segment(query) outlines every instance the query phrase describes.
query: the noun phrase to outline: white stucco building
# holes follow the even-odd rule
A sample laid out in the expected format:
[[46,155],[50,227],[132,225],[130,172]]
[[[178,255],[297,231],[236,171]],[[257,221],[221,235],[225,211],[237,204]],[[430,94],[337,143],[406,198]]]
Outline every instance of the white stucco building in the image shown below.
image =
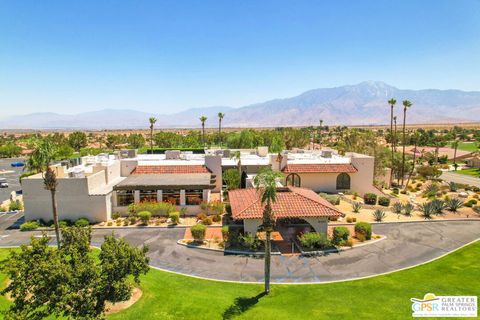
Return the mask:
[[[109,220],[113,211],[126,214],[129,204],[142,201],[168,201],[179,207],[186,208],[188,213],[193,214],[200,212],[199,203],[221,198],[223,172],[229,168],[242,169],[242,188],[252,187],[252,178],[263,168],[268,167],[284,173],[285,178],[279,185],[309,189],[315,192],[325,192],[334,193],[348,190],[355,191],[362,195],[367,192],[381,193],[373,185],[374,157],[349,152],[344,156],[338,155],[334,150],[312,151],[302,150],[286,151],[279,154],[271,154],[265,146],[250,150],[240,150],[240,159],[232,158],[233,150],[206,150],[204,154],[194,154],[190,152],[168,151],[164,154],[144,155],[131,150],[121,152],[116,155],[102,155],[81,158],[80,165],[69,167],[58,165],[54,166],[59,182],[57,190],[58,211],[60,219],[75,220],[84,216],[94,223]],[[23,194],[26,220],[51,220],[51,198],[49,192],[43,188],[42,174],[38,174],[22,179]]]

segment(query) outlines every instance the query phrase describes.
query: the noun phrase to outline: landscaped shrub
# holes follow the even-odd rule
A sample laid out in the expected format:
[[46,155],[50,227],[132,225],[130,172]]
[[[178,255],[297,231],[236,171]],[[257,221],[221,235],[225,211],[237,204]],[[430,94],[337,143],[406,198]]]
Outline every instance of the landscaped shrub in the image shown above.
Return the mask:
[[17,200],[13,201],[10,201],[9,206],[9,211],[14,211],[23,210],[23,205],[21,201]]
[[401,214],[403,209],[403,207],[401,203],[399,202],[395,202],[392,206],[392,212],[396,214]]
[[359,213],[362,207],[362,204],[359,202],[353,202],[352,207],[353,212],[355,213]]
[[327,234],[322,233],[312,232],[308,232],[299,236],[298,238],[300,242],[302,247],[307,250],[318,250],[325,249],[331,247],[331,244],[329,240],[326,235]]
[[373,193],[368,193],[364,194],[364,203],[370,205],[375,205],[377,201],[377,195]]
[[438,215],[443,214],[443,210],[445,209],[445,203],[443,200],[437,199],[435,199],[431,201],[432,211],[433,209],[433,214]]
[[367,222],[359,222],[355,224],[355,233],[358,239],[358,235],[361,234],[365,237],[366,240],[370,240],[371,238],[372,231],[371,226],[371,224]]
[[417,173],[421,176],[426,179],[432,179],[436,178],[440,176],[442,172],[436,167],[434,166],[421,166],[416,169]]
[[450,182],[448,185],[450,191],[453,192],[457,192],[458,188],[457,184],[454,182]]
[[138,212],[138,217],[142,222],[144,225],[148,225],[149,222],[151,218],[152,214],[151,212],[147,211],[140,211],[142,212]]
[[206,214],[202,212],[202,213],[197,214],[197,221],[201,221],[207,218],[207,215]]
[[223,203],[219,201],[213,201],[209,203],[209,209],[213,214],[220,215],[224,213],[225,206],[224,203]]
[[445,202],[446,208],[450,211],[455,212],[460,208],[464,206],[464,202],[461,200],[457,198],[451,198]]
[[221,216],[217,214],[213,216],[212,219],[213,222],[220,222],[221,220]]
[[6,212],[7,211],[5,207],[1,206],[0,207],[0,212]]
[[203,242],[203,241],[205,237],[207,227],[205,225],[201,224],[197,224],[192,226],[191,225],[190,229],[192,236],[196,242]]
[[332,240],[332,244],[337,245],[342,245],[348,240],[350,233],[347,227],[340,226],[338,227],[334,227],[333,232]]
[[113,222],[112,221],[108,221],[107,224],[107,226],[113,226]]
[[352,217],[348,216],[346,219],[347,223],[357,222],[356,221],[356,217]]
[[414,205],[409,202],[410,203],[406,203],[403,207],[404,213],[406,216],[411,216],[412,213],[414,209]]
[[171,223],[175,225],[179,223],[180,219],[180,213],[178,212],[171,212],[170,214],[169,212],[169,216]]
[[256,251],[262,246],[263,242],[256,237],[249,233],[247,233],[240,237],[240,242],[241,246],[248,250],[255,251]]
[[477,200],[473,199],[472,199],[468,201],[463,205],[470,208],[477,204]]
[[420,205],[421,216],[425,219],[431,219],[433,214],[435,213],[435,209],[431,202],[427,202]]
[[380,222],[383,221],[386,215],[385,211],[384,211],[380,209],[376,209],[372,214],[374,219],[376,222]]
[[88,219],[84,218],[79,218],[79,219],[75,221],[75,226],[78,227],[86,227],[90,225],[90,223]]
[[113,212],[112,215],[112,219],[116,220],[117,219],[121,217],[121,214],[118,212]]
[[137,220],[138,219],[134,216],[130,216],[127,221],[126,219],[125,222],[127,226],[129,222],[130,225],[132,225],[136,224]]
[[332,195],[324,193],[319,193],[320,196],[328,201],[333,205],[339,205],[340,203],[340,197],[336,195]]
[[29,221],[22,224],[21,223],[20,230],[23,231],[29,231],[36,230],[39,226],[39,224],[35,221]]
[[437,184],[435,183],[431,183],[433,184],[428,185],[423,195],[426,197],[431,198],[436,196],[439,191],[439,188]]
[[390,199],[387,197],[382,196],[378,198],[378,204],[382,206],[388,207],[390,204]]
[[143,201],[142,202],[131,204],[129,206],[129,212],[135,215],[142,211],[146,211],[150,212],[154,216],[159,216],[168,217],[169,213],[177,211],[176,206],[168,202]]
[[393,187],[392,192],[394,195],[398,195],[399,193],[399,188],[394,188]]
[[358,196],[358,194],[359,193],[355,192],[353,194],[353,200],[356,200]]
[[211,225],[213,223],[212,218],[208,217],[207,217],[201,221],[202,224],[207,225]]
[[221,230],[222,234],[223,240],[226,241],[228,240],[229,232],[229,227],[227,226],[223,226]]

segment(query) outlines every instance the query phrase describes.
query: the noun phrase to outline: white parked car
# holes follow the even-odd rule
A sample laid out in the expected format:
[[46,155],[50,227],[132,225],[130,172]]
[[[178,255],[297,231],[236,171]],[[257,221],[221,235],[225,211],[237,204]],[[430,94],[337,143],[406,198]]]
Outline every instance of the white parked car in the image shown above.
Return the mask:
[[9,186],[7,180],[4,178],[0,178],[0,188],[8,188]]

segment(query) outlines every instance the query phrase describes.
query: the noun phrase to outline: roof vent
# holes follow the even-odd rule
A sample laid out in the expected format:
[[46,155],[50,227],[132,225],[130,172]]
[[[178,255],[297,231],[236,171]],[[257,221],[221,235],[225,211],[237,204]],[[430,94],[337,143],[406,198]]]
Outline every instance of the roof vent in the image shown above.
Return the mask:
[[327,158],[332,158],[332,151],[330,150],[322,150],[321,155],[322,157]]
[[165,156],[166,160],[176,160],[180,159],[181,152],[179,151],[181,150],[166,150],[165,152]]

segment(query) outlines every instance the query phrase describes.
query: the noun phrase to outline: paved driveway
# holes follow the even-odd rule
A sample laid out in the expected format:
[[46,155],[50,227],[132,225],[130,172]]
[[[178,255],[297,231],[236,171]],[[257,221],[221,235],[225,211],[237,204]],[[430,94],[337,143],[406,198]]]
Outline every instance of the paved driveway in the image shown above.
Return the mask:
[[480,187],[480,178],[451,172],[443,172],[440,177],[442,179],[449,182],[453,182],[463,184],[468,184],[468,185]]
[[[480,237],[480,221],[458,221],[456,222],[426,222],[402,224],[386,224],[374,226],[374,233],[386,235],[388,238],[373,244],[325,256],[309,258],[296,256],[272,256],[272,281],[278,283],[323,282],[349,279],[379,274],[418,264],[440,256]],[[260,258],[230,255],[197,249],[193,249],[178,245],[176,241],[183,236],[184,229],[175,228],[169,229],[123,229],[114,231],[134,245],[148,244],[150,248],[149,254],[151,266],[185,274],[221,280],[260,282],[263,280],[263,260]],[[21,232],[14,230],[0,231],[0,246],[14,246],[27,242],[32,234],[39,235],[39,232]],[[112,232],[111,230],[95,230],[92,242],[98,246],[102,243],[103,236]]]

